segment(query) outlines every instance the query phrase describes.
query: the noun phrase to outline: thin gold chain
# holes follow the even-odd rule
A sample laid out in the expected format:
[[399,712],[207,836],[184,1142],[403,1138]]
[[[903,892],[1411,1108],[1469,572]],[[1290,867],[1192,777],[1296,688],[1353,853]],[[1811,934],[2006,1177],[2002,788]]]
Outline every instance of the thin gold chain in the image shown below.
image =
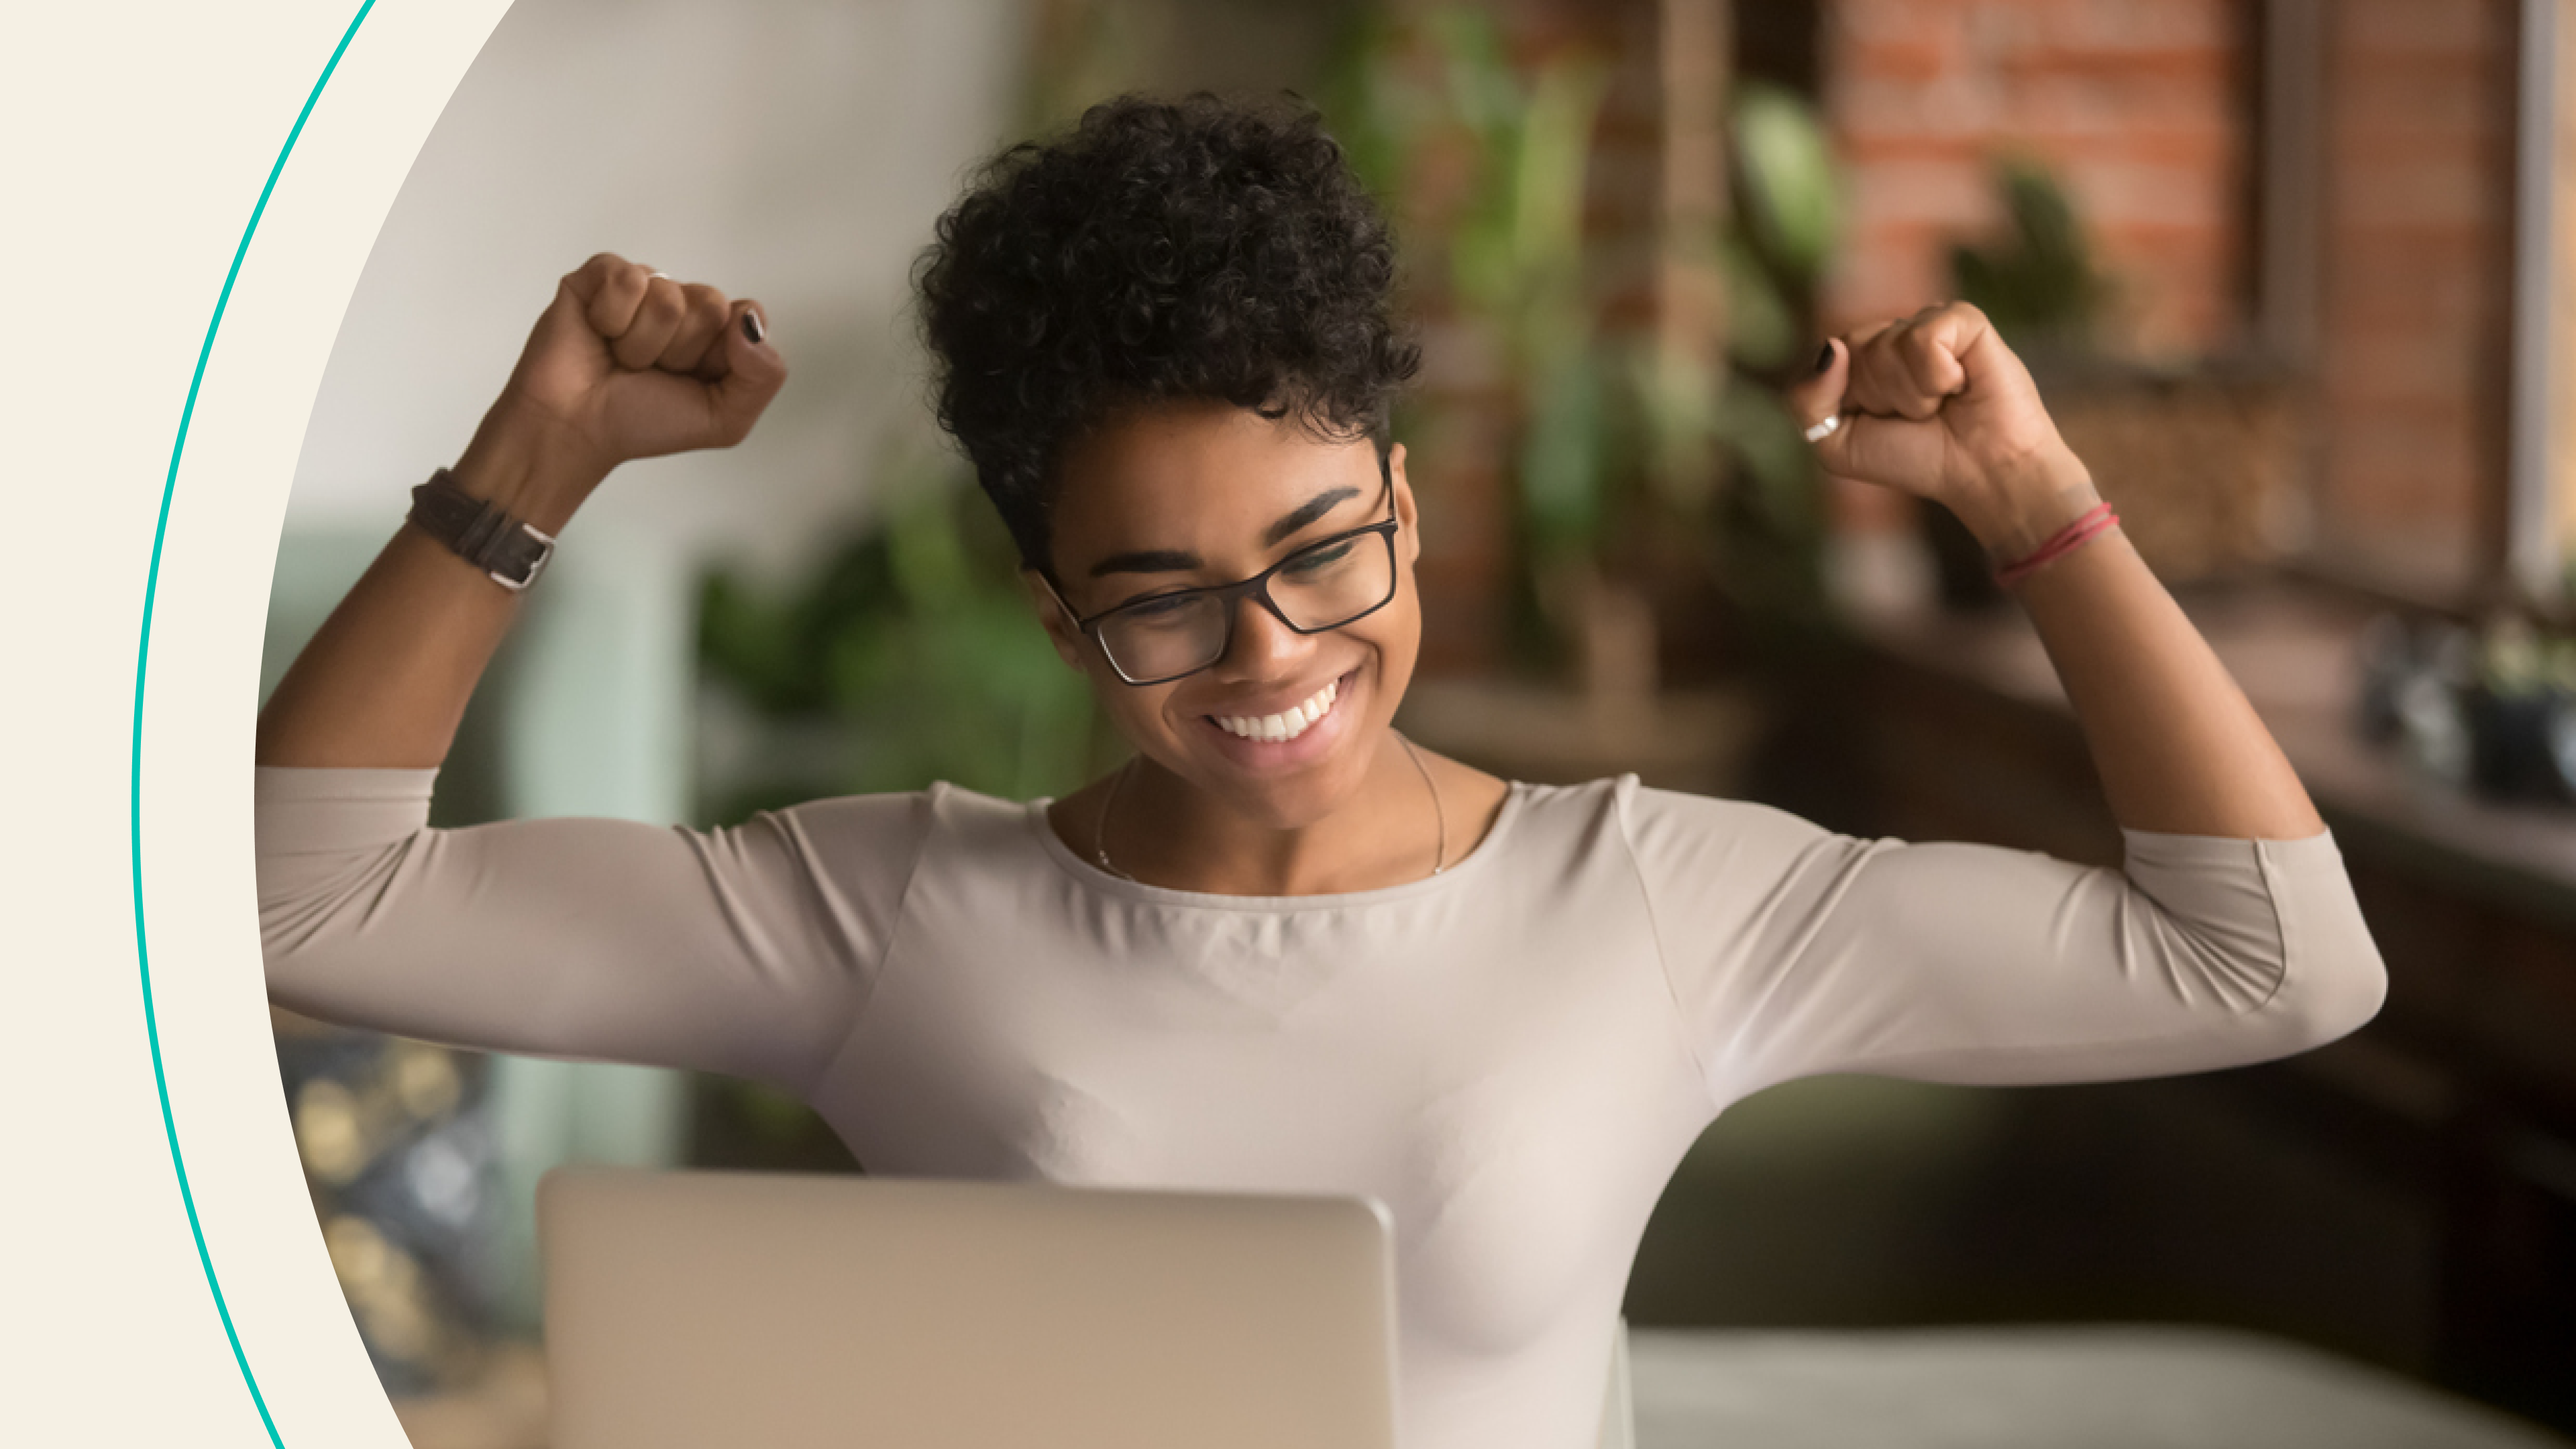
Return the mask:
[[1442,874],[1446,867],[1446,844],[1445,809],[1438,790],[1418,752],[1408,738],[1397,732],[1396,737],[1406,750],[1431,795],[1434,806],[1437,834],[1436,838],[1434,876]]
[[1106,825],[1118,794],[1137,757],[1132,755],[1122,765],[1113,780],[1095,829],[1095,855],[1100,866],[1105,870],[1131,882],[1135,882],[1135,878],[1112,863],[1105,847]]

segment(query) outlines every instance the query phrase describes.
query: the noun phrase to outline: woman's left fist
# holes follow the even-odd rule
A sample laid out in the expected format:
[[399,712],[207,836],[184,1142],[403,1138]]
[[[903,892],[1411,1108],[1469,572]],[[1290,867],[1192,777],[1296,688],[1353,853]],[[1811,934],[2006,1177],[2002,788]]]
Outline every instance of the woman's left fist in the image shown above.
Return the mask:
[[2026,368],[1975,306],[1954,302],[1925,308],[1908,319],[1863,328],[1828,342],[1816,374],[1788,390],[1787,403],[1800,426],[1810,428],[1836,418],[1839,424],[1813,445],[1821,466],[1832,473],[1898,489],[1948,506],[1996,555],[2014,556],[2092,501],[2089,475],[2062,440]]

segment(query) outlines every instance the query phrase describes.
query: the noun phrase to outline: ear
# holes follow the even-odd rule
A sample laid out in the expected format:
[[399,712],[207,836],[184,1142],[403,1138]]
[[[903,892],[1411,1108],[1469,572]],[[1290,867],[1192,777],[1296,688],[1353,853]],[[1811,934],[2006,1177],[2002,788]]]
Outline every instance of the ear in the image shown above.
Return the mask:
[[1085,672],[1081,633],[1045,579],[1034,569],[1023,567],[1020,571],[1020,579],[1042,626],[1063,662],[1078,673]]
[[1400,442],[1391,446],[1387,463],[1393,483],[1396,516],[1400,524],[1399,534],[1404,548],[1404,561],[1409,567],[1418,559],[1421,547],[1416,506],[1406,473],[1406,447]]

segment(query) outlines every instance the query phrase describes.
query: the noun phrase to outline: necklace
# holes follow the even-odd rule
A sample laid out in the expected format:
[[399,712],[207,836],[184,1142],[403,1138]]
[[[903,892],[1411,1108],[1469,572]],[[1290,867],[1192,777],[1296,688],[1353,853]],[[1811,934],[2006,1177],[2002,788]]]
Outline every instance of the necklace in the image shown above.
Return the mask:
[[[1105,847],[1106,825],[1120,791],[1137,758],[1132,755],[1114,776],[1095,828],[1095,856],[1098,864],[1106,871],[1132,883],[1142,883],[1112,862]],[[1404,748],[1430,794],[1434,806],[1436,830],[1435,863],[1431,875],[1437,876],[1446,870],[1446,841],[1445,808],[1438,791],[1419,753],[1406,737],[1396,732],[1395,737]]]

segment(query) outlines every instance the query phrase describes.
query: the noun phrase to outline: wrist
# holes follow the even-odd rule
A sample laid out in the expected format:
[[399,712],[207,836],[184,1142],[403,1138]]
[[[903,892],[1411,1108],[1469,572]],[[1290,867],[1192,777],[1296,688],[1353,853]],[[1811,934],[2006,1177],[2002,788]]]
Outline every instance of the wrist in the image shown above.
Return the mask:
[[1952,507],[1983,547],[1991,563],[2001,566],[2023,559],[2102,500],[2088,470],[2072,453],[2064,450],[2005,472],[1985,495]]
[[495,502],[503,511],[550,535],[558,532],[608,472],[554,438],[548,428],[529,422],[504,400],[495,404],[448,473],[452,482],[469,497]]

